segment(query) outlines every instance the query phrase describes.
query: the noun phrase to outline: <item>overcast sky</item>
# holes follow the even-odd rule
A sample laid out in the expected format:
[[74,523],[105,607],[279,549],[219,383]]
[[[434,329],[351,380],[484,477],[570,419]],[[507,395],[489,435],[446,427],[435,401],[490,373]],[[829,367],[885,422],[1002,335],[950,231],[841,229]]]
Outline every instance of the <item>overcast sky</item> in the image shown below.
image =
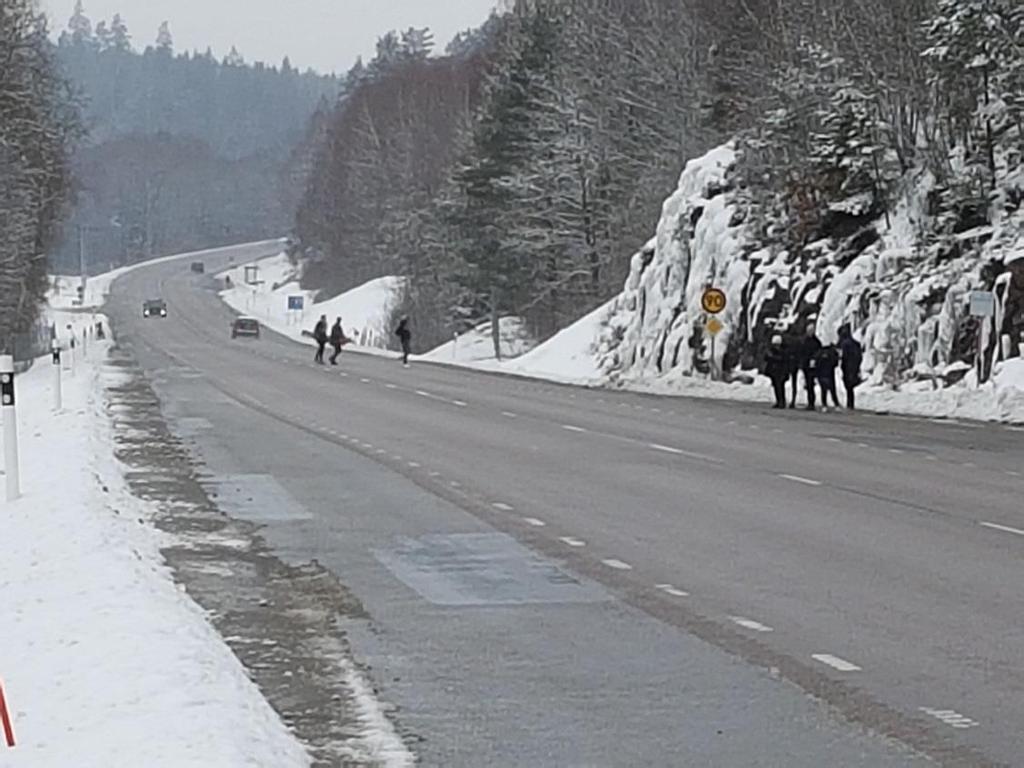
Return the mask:
[[[377,37],[386,30],[428,26],[434,31],[439,49],[458,31],[481,24],[495,4],[495,0],[84,0],[85,12],[94,24],[119,12],[125,20],[136,46],[142,48],[154,41],[159,23],[169,20],[176,50],[212,48],[220,58],[235,44],[247,61],[261,60],[277,64],[287,54],[298,68],[312,67],[325,72],[345,72],[359,54],[367,56],[373,53]],[[40,0],[57,32],[64,28],[73,10],[75,0]]]

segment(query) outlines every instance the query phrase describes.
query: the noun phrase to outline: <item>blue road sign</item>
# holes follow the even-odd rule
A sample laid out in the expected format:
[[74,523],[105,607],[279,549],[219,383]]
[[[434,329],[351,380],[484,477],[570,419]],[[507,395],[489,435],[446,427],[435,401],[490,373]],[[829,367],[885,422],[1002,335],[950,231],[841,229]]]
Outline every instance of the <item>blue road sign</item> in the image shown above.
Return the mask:
[[300,311],[304,309],[304,296],[288,296],[288,309],[291,310]]

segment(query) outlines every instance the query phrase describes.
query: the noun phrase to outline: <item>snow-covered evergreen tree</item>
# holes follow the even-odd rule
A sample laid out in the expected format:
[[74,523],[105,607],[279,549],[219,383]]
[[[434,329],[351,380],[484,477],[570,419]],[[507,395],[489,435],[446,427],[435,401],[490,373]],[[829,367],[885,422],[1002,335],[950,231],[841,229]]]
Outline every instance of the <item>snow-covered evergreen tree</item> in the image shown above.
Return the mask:
[[173,51],[173,38],[169,26],[169,22],[165,21],[159,26],[156,42],[157,50],[169,53]]

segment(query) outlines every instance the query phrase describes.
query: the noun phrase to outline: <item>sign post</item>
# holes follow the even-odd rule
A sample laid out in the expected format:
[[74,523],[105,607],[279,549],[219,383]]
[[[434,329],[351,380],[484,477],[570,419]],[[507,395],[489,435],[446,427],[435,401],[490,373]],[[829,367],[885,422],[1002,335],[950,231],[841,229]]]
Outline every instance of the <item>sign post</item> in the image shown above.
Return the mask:
[[54,373],[53,378],[54,406],[55,411],[59,412],[62,408],[61,360],[61,348],[58,339],[53,339],[51,343],[52,347],[52,365]]
[[726,327],[716,316],[725,310],[727,306],[727,296],[723,290],[709,286],[702,295],[701,303],[703,310],[711,316],[704,327],[711,336],[710,353],[710,372],[712,380],[716,380],[716,337]]
[[987,291],[972,291],[970,295],[970,315],[978,319],[978,330],[976,340],[976,368],[977,380],[979,388],[987,378],[985,367],[985,351],[988,345],[989,319],[995,317],[995,296],[993,292]]
[[6,487],[6,500],[12,502],[20,498],[20,487],[17,426],[15,405],[14,362],[12,355],[0,355],[0,412],[2,412]]

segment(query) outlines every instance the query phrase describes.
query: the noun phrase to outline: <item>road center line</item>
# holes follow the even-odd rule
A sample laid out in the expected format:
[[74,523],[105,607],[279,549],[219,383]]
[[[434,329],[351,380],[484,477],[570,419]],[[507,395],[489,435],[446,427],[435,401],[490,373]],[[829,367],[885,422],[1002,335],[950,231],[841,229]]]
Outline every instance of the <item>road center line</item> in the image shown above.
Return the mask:
[[813,659],[842,672],[851,672],[862,671],[860,667],[845,660],[829,654],[816,654],[811,656]]
[[394,390],[398,389],[397,385],[388,383],[390,384],[385,384],[385,388],[390,390]]
[[513,419],[518,418],[516,414],[511,412],[505,411],[506,412],[502,412],[502,416],[506,417],[507,418]]
[[505,503],[499,502],[495,502],[491,504],[495,509],[506,512],[510,512],[514,511],[514,507]]
[[560,537],[560,541],[569,546],[575,548],[582,548],[586,546],[586,544],[584,541],[571,537]]
[[620,560],[611,558],[613,559],[608,559],[602,560],[603,564],[613,569],[626,571],[628,570],[632,570],[632,566]]
[[527,517],[522,519],[525,523],[531,526],[540,528],[541,527],[546,527],[546,523],[536,518]]
[[734,616],[729,619],[739,626],[758,632],[767,633],[774,631],[773,628],[756,621],[744,617]]
[[984,527],[999,531],[1013,534],[1021,536],[1024,536],[1024,530],[988,522],[980,522],[980,525]]
[[650,443],[648,447],[656,451],[667,453],[674,455],[684,455],[684,451],[672,447],[654,443]]
[[464,407],[462,408],[468,407],[468,403],[465,402],[460,400],[454,400],[453,399],[452,404],[458,407]]
[[810,486],[815,486],[815,487],[823,485],[823,483],[819,481],[795,475],[785,474],[780,474],[779,476],[784,479]]

